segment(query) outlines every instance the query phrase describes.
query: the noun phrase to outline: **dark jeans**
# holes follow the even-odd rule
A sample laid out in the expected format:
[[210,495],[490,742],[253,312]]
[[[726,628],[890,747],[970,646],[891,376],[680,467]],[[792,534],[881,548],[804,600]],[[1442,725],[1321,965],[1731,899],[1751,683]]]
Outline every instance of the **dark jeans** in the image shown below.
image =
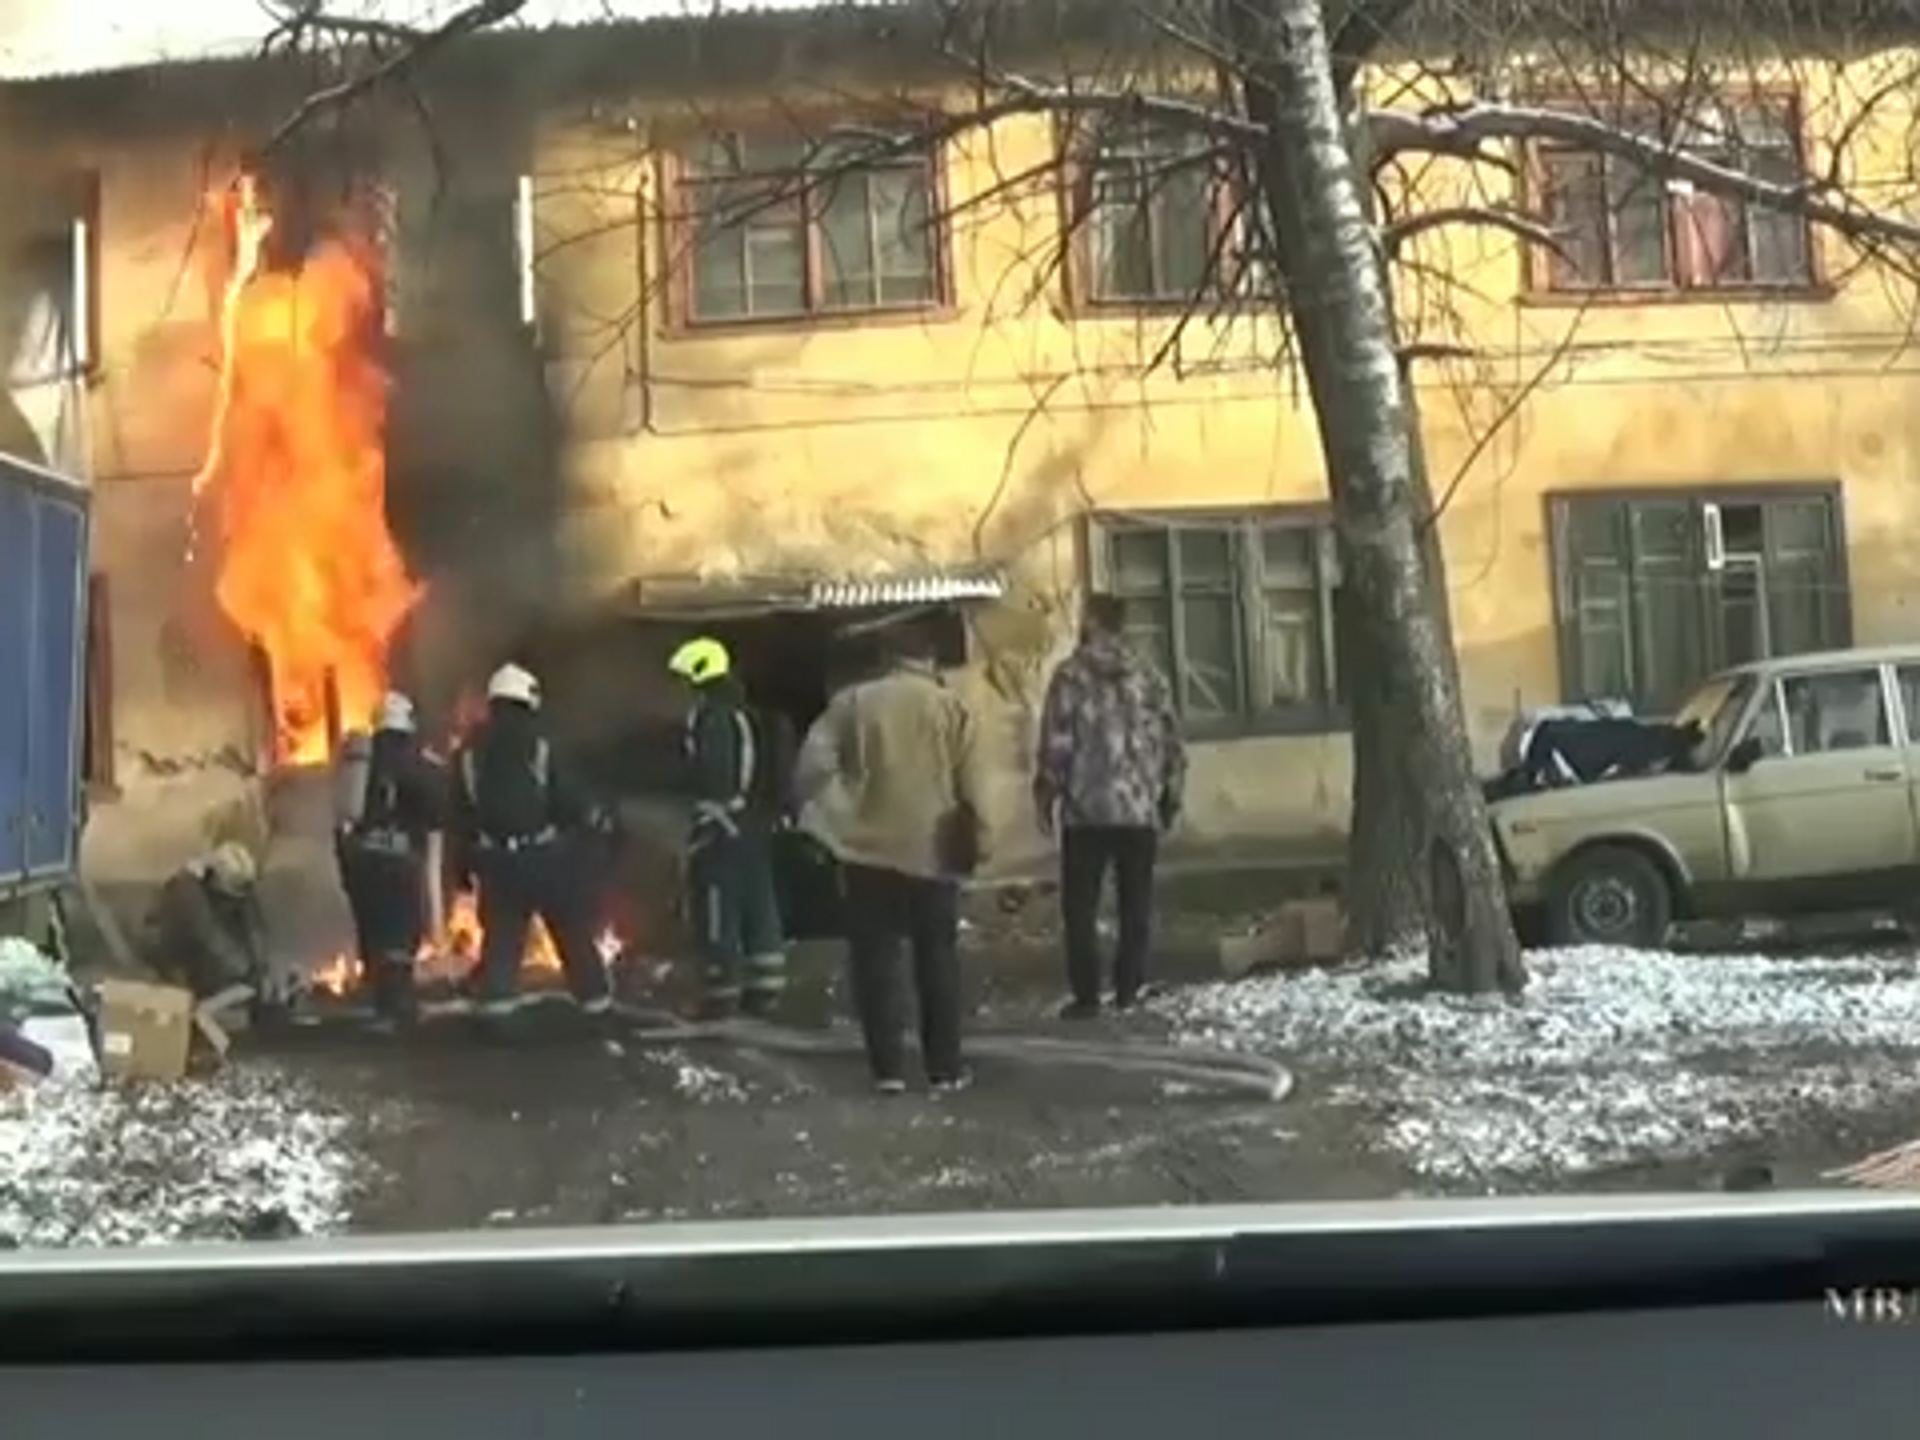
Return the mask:
[[425,867],[420,857],[366,849],[343,840],[336,852],[355,931],[356,949],[376,1010],[390,1018],[404,1018],[414,1013],[413,967],[425,932]]
[[853,999],[865,1042],[870,1068],[876,1080],[904,1079],[903,1011],[899,967],[900,942],[905,939],[911,952],[923,1063],[930,1080],[958,1078],[961,1070],[961,1005],[958,957],[958,886],[949,881],[928,879],[877,867],[846,865],[842,879]]
[[1115,1001],[1123,1006],[1133,1003],[1144,982],[1152,929],[1153,881],[1158,835],[1152,827],[1112,826],[1064,827],[1061,842],[1061,900],[1069,982],[1076,1002],[1097,1006],[1102,993],[1102,970],[1096,914],[1108,869],[1114,872],[1117,896],[1118,940],[1114,969]]
[[586,863],[578,843],[569,836],[515,850],[479,848],[475,856],[479,919],[483,932],[480,961],[480,993],[483,1003],[509,1002],[516,996],[520,969],[533,919],[537,917],[544,923],[556,947],[573,997],[582,1004],[602,1004],[610,997],[606,969],[595,944],[596,911],[593,881],[597,868]]
[[771,837],[766,831],[750,828],[735,836],[712,840],[692,852],[688,860],[691,918],[702,952],[704,997],[709,1010],[724,1011],[743,999],[748,1009],[764,1012],[777,1001],[785,986],[785,939],[776,890]]

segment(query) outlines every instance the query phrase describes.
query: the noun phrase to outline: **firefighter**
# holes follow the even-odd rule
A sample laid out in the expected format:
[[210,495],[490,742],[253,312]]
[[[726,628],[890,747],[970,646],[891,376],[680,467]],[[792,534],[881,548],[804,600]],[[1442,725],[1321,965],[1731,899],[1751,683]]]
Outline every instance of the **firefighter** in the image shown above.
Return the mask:
[[771,1012],[785,990],[786,970],[783,929],[774,880],[773,835],[782,823],[785,785],[781,777],[781,746],[771,728],[749,711],[724,644],[710,637],[697,637],[680,646],[669,660],[669,670],[689,686],[693,702],[686,721],[684,741],[693,797],[686,861],[690,918],[701,945],[703,966],[703,1007],[708,1018],[723,1018],[738,1009],[759,1017]]
[[439,881],[444,820],[440,778],[420,745],[413,701],[397,692],[384,696],[371,735],[355,735],[345,748],[337,776],[336,850],[342,882],[353,917],[358,954],[381,1028],[392,1028],[415,1020],[413,965],[427,930],[437,937],[444,930]]
[[477,885],[479,919],[483,932],[479,970],[480,1013],[498,1018],[517,1010],[519,968],[533,920],[541,919],[556,945],[574,1001],[589,1014],[604,1014],[612,1008],[607,972],[594,943],[594,866],[586,863],[592,811],[576,785],[558,764],[539,721],[540,687],[535,675],[512,663],[494,672],[487,687],[487,714],[456,757],[455,807],[460,879]]

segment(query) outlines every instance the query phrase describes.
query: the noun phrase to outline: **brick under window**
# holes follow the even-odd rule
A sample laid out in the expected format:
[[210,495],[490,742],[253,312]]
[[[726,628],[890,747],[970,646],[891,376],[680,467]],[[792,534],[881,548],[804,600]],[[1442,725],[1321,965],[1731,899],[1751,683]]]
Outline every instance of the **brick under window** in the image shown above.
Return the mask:
[[[1533,148],[1532,179],[1544,217],[1559,237],[1560,251],[1538,246],[1531,265],[1533,289],[1552,293],[1721,291],[1807,288],[1814,282],[1811,236],[1805,218],[1739,199],[1709,194],[1688,183],[1655,175],[1619,157],[1544,143]],[[1771,182],[1793,185],[1804,175],[1796,106],[1788,99],[1774,98],[1702,109],[1696,118],[1680,121],[1654,113],[1622,112],[1613,123],[1647,136],[1669,140],[1702,159]]]

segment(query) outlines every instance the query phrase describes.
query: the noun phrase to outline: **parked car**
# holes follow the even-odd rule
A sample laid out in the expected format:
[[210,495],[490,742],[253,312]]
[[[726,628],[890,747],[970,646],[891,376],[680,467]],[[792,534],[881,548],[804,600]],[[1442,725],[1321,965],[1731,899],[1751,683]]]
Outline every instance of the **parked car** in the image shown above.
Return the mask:
[[1793,655],[1742,666],[1708,679],[1674,718],[1698,723],[1704,736],[1682,767],[1659,774],[1523,793],[1494,801],[1490,810],[1512,898],[1523,925],[1554,944],[1659,945],[1675,920],[1890,910],[1909,918],[1920,906],[1920,645]]

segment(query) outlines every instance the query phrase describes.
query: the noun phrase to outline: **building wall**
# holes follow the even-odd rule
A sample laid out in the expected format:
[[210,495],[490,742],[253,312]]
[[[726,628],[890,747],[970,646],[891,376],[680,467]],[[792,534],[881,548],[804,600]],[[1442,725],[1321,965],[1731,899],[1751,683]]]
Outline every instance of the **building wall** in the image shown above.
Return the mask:
[[[1017,118],[951,147],[943,168],[951,225],[952,304],[917,320],[687,333],[670,323],[663,160],[690,112],[605,104],[549,112],[529,161],[509,122],[483,108],[439,137],[466,135],[446,209],[407,209],[415,294],[432,293],[430,324],[403,323],[401,450],[416,477],[408,553],[428,556],[443,629],[592,604],[637,575],[805,570],[839,575],[991,558],[1013,567],[1013,594],[977,616],[978,664],[966,680],[1000,761],[995,809],[1006,860],[1037,858],[1023,799],[1033,713],[1088,577],[1082,526],[1088,511],[1233,513],[1325,501],[1315,424],[1279,327],[1251,317],[1073,316],[1054,267],[1061,206],[1051,178],[1008,189],[1005,177],[1048,166],[1049,127]],[[1854,633],[1862,643],[1912,637],[1912,573],[1901,539],[1913,520],[1915,386],[1897,288],[1854,274],[1828,298],[1572,308],[1519,302],[1520,256],[1494,233],[1450,231],[1427,241],[1419,258],[1463,283],[1400,292],[1423,337],[1470,348],[1472,359],[1422,367],[1421,405],[1435,485],[1448,497],[1441,527],[1474,740],[1487,756],[1516,708],[1560,695],[1546,494],[1610,488],[1837,480],[1843,488]],[[11,173],[71,161],[102,174],[101,371],[89,393],[98,506],[96,565],[111,577],[118,800],[98,807],[88,845],[114,868],[169,865],[246,790],[258,719],[245,662],[186,561],[190,479],[203,454],[214,372],[206,294],[188,257],[213,132],[162,124],[168,109],[127,104],[104,119],[97,98],[63,116],[46,107],[1,149]],[[1325,846],[1344,828],[1350,775],[1346,738],[1333,733],[1206,741],[1196,745],[1187,840],[1197,846]],[[540,242],[538,349],[517,324],[512,256],[500,226],[518,170],[535,174]],[[1463,192],[1460,172],[1431,168],[1422,199],[1440,205]],[[1894,171],[1902,117],[1885,115],[1877,139]],[[1848,255],[1824,239],[1828,273],[1846,273]],[[1831,82],[1865,92],[1872,77],[1841,73]],[[428,189],[414,156],[407,194]]]
[[[583,591],[608,590],[633,573],[880,569],[994,557],[1016,566],[1016,593],[977,621],[981,663],[971,680],[1003,764],[997,806],[1007,857],[1035,856],[1021,773],[1044,676],[1069,639],[1072,609],[1087,577],[1078,524],[1089,511],[1237,511],[1325,501],[1315,424],[1279,333],[1266,321],[1072,316],[1053,264],[1061,208],[1053,179],[1008,187],[1006,177],[1047,168],[1051,128],[1039,119],[1011,119],[948,149],[943,176],[952,222],[952,305],[921,320],[687,331],[672,322],[668,176],[685,110],[650,114],[638,105],[548,126],[538,158],[543,336],[569,404],[558,571]],[[1408,283],[1400,299],[1421,337],[1471,349],[1472,359],[1422,368],[1420,400],[1435,487],[1448,498],[1441,527],[1473,741],[1488,761],[1517,708],[1561,698],[1546,496],[1558,492],[1837,480],[1842,487],[1855,637],[1864,642],[1912,636],[1912,563],[1895,537],[1912,521],[1916,445],[1907,419],[1917,395],[1898,299],[1870,270],[1820,297],[1573,306],[1521,301],[1522,256],[1497,233],[1446,231],[1416,256],[1462,282],[1445,290]],[[1322,845],[1344,828],[1351,770],[1344,736],[1241,738],[1197,746],[1187,839],[1196,844]],[[1865,187],[1879,164],[1898,175],[1901,117],[1890,114],[1852,153]],[[1467,176],[1442,165],[1422,180],[1425,204],[1467,199]],[[1835,238],[1817,237],[1825,274],[1845,275],[1853,259]],[[752,123],[753,106],[713,103],[706,123]],[[1828,82],[1858,88],[1884,62],[1869,59]],[[635,317],[615,337],[606,317]]]

